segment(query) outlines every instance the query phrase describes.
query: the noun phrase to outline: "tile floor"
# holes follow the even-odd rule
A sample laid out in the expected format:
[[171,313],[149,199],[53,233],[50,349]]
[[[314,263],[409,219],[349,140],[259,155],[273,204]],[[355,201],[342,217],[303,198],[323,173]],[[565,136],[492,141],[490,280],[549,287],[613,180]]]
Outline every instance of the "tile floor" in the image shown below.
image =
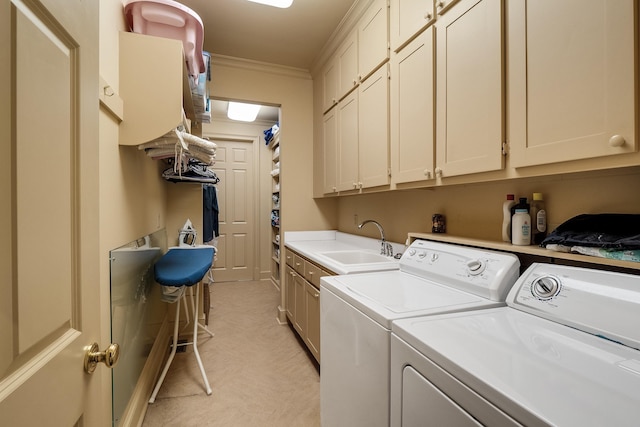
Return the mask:
[[198,347],[213,391],[211,396],[206,395],[200,374],[190,346],[185,352],[176,354],[155,403],[149,405],[142,427],[170,426],[174,427],[207,426],[241,427],[248,426],[316,427],[320,425],[319,397],[320,391],[319,371],[311,356],[302,346],[290,326],[279,325],[276,320],[276,310],[280,300],[279,291],[268,281],[215,283],[211,285],[211,307],[209,328],[215,335],[212,339],[205,334],[199,335]]

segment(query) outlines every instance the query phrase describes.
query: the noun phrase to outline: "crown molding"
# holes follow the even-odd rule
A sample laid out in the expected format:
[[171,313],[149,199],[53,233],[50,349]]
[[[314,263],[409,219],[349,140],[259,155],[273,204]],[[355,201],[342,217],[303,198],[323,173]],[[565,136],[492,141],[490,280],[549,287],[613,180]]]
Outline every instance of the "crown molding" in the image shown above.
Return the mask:
[[217,54],[211,54],[211,60],[212,66],[224,67],[254,71],[279,75],[287,77],[311,80],[312,78],[308,70],[252,60]]
[[349,33],[356,27],[358,22],[367,10],[374,0],[356,0],[338,25],[312,63],[310,69],[311,74],[315,76],[333,54]]

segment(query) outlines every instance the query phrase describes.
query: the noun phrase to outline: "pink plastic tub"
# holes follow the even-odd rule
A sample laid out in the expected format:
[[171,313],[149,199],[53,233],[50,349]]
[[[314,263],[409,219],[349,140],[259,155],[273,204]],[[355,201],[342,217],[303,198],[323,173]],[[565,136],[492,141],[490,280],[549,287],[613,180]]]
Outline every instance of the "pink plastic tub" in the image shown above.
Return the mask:
[[193,77],[206,71],[202,55],[204,32],[203,24],[199,16],[191,9],[175,1],[169,0],[130,0],[125,3],[124,10],[126,22],[132,32],[149,35],[179,40],[183,42],[185,56],[189,72]]

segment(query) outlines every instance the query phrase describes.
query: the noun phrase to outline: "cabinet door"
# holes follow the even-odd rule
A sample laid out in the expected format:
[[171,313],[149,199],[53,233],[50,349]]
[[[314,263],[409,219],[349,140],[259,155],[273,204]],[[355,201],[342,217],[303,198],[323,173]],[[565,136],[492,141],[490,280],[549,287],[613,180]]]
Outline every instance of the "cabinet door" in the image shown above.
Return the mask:
[[306,296],[305,284],[306,282],[301,274],[295,273],[294,276],[294,297],[295,301],[294,310],[294,319],[293,323],[294,327],[304,340],[306,333],[306,304],[305,300]]
[[435,21],[434,4],[434,0],[391,0],[390,7],[390,39],[392,48],[396,53],[419,32]]
[[306,322],[306,330],[305,343],[318,362],[320,362],[320,305],[319,290],[306,281],[305,284]]
[[359,22],[358,29],[358,58],[359,80],[361,81],[365,79],[382,64],[389,58],[389,8],[387,5],[387,0],[376,0],[370,6]]
[[358,147],[358,155],[359,187],[365,188],[389,184],[389,68],[388,64],[379,69],[359,86]]
[[337,192],[337,148],[338,144],[337,137],[337,115],[335,107],[323,115],[323,159],[324,163],[323,172],[323,193],[328,194]]
[[503,168],[502,143],[503,139],[502,28],[502,0],[460,0],[437,21],[437,95],[436,174],[445,177],[479,172],[499,170]]
[[326,64],[322,72],[323,84],[323,112],[327,111],[337,104],[338,100],[338,69],[337,62],[334,57]]
[[339,47],[336,58],[338,67],[338,99],[342,98],[348,93],[358,86],[358,50],[357,39],[358,33],[354,30]]
[[548,0],[532,1],[519,0],[508,3],[508,88],[510,161],[514,167],[543,164],[632,152],[637,149],[637,132],[635,128],[634,85],[634,60],[637,56],[638,46],[634,46],[634,1],[568,0],[560,2]]
[[437,15],[442,15],[448,11],[458,0],[434,0],[435,7]]
[[426,30],[398,53],[392,56],[391,65],[391,137],[390,135],[392,179],[393,183],[401,183],[434,179],[433,169],[434,165],[435,116],[434,75],[434,27]]
[[287,264],[285,271],[285,303],[286,315],[290,322],[294,323],[295,319],[295,274],[294,270]]
[[338,191],[353,190],[358,188],[358,91],[354,91],[340,102],[337,107],[338,121],[338,159],[337,163],[338,171]]

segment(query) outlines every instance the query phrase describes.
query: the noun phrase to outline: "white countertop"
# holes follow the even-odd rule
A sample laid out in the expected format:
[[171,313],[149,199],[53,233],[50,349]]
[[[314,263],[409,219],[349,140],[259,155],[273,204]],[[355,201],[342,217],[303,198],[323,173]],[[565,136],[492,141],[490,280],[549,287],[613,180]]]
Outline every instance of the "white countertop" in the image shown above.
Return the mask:
[[[357,264],[343,264],[323,255],[324,252],[356,250],[380,254],[381,240],[330,230],[324,231],[310,231],[284,232],[284,245],[333,272],[339,274],[349,274],[376,271],[394,270],[399,268],[399,260],[389,257],[387,262],[381,262]],[[393,248],[394,254],[402,253],[406,247],[402,244],[389,242]]]

